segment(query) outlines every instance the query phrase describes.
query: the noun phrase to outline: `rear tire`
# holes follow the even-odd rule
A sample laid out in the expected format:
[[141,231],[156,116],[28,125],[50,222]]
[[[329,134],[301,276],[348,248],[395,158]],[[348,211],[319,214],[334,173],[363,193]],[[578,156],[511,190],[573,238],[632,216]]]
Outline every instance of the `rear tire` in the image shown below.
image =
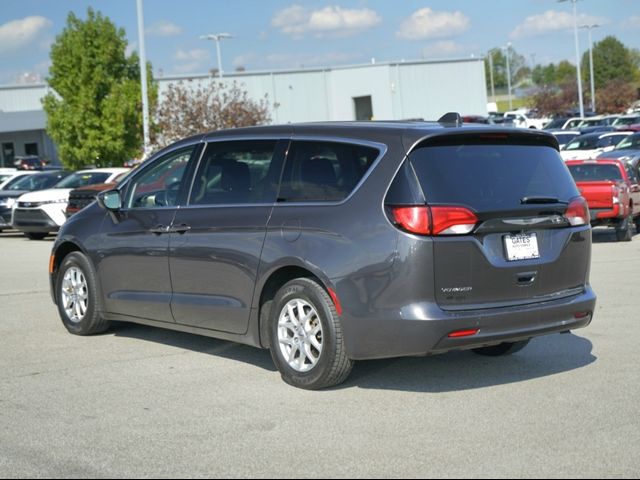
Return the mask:
[[102,333],[109,328],[109,322],[103,319],[101,315],[101,308],[100,297],[97,287],[98,283],[94,269],[87,257],[79,252],[73,252],[63,259],[57,275],[55,292],[58,309],[62,322],[67,330],[72,334],[85,336]]
[[26,236],[31,240],[42,240],[49,234],[47,233],[36,233],[30,232],[32,233],[26,233]]
[[616,228],[616,235],[617,241],[622,242],[628,242],[632,240],[633,236],[632,227],[633,229],[633,219],[631,214],[620,222]]
[[473,352],[479,355],[486,356],[491,356],[495,357],[500,356],[506,356],[511,355],[520,351],[524,348],[529,344],[530,340],[524,340],[526,341],[514,342],[506,342],[498,345],[473,349]]
[[331,387],[342,383],[349,375],[353,366],[353,361],[347,357],[340,319],[333,302],[323,287],[313,280],[306,278],[298,278],[287,283],[277,292],[271,308],[269,327],[270,349],[272,358],[284,381],[293,386],[304,389],[313,390]]

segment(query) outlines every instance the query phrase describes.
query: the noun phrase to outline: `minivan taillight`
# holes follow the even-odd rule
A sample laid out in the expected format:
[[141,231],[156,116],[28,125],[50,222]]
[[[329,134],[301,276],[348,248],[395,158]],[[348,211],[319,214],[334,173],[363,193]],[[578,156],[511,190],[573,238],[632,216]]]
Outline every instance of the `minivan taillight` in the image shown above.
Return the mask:
[[567,219],[572,226],[581,226],[586,225],[590,223],[590,215],[588,205],[586,201],[583,197],[577,197],[570,202],[565,214],[565,218]]
[[421,235],[464,235],[472,232],[478,222],[477,216],[467,208],[454,206],[437,206],[433,207],[421,206],[411,206],[409,207],[391,207],[393,218],[397,226],[408,232]]

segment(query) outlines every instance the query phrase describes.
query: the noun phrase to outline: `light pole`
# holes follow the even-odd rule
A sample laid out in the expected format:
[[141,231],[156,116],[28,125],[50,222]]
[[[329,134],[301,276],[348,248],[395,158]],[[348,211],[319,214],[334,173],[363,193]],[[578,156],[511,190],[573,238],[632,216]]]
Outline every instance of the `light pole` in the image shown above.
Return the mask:
[[577,0],[558,0],[559,3],[564,3],[569,1],[573,4],[574,27],[575,48],[576,52],[576,71],[578,86],[578,97],[579,101],[580,117],[584,118],[584,109],[583,100],[582,85],[580,68],[579,45],[578,29],[577,12]]
[[591,109],[595,114],[595,95],[594,74],[593,51],[592,33],[592,29],[600,27],[600,25],[596,24],[592,24],[590,25],[581,25],[580,28],[588,29],[589,49],[590,71],[591,104]]
[[506,50],[507,75],[508,88],[509,104],[509,110],[513,110],[512,93],[511,82],[510,59],[510,55],[511,43],[509,42],[506,47],[502,47]]
[[145,48],[144,24],[143,9],[143,0],[137,0],[138,33],[139,41],[140,70],[142,95],[143,117],[144,158],[146,158],[150,152],[149,123],[149,111],[147,85],[146,53]]
[[223,39],[229,39],[234,37],[227,33],[219,33],[215,34],[203,35],[198,38],[208,40],[215,40],[216,42],[217,57],[218,63],[218,77],[221,78],[223,77],[222,64],[220,42]]
[[495,101],[495,91],[494,82],[493,61],[493,52],[498,49],[497,48],[493,48],[487,52],[489,57],[490,75],[491,89],[491,93],[492,101],[496,102]]

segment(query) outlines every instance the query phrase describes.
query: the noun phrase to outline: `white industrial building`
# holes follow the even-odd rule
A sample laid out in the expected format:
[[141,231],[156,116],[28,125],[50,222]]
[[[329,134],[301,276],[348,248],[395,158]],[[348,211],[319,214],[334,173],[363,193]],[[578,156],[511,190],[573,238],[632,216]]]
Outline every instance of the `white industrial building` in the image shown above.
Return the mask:
[[[239,82],[251,97],[259,101],[266,96],[270,105],[272,121],[278,124],[294,122],[368,120],[436,119],[446,112],[455,111],[465,114],[487,114],[487,100],[484,63],[482,58],[452,60],[381,63],[351,66],[262,72],[236,72],[224,75],[223,82]],[[49,88],[44,84],[28,85],[0,86],[0,165],[9,165],[16,155],[36,154],[53,161],[57,160],[54,146],[45,132],[46,118],[40,101]],[[208,74],[158,78],[160,97],[169,84],[182,81],[201,82],[219,81]]]

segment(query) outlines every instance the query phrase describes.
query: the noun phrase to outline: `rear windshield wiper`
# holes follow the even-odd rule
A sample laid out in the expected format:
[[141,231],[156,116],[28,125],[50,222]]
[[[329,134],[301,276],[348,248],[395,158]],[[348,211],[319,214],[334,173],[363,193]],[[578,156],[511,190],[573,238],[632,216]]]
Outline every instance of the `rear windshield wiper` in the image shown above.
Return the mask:
[[521,199],[520,201],[522,205],[529,204],[567,204],[567,202],[560,201],[557,197],[543,196],[529,196]]

